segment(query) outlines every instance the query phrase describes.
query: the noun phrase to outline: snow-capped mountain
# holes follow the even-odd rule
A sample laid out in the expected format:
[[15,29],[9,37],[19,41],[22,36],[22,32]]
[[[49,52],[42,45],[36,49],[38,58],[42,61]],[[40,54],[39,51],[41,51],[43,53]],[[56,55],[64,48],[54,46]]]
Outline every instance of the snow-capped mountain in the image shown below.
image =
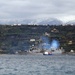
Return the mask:
[[63,22],[59,20],[54,18],[50,18],[52,19],[47,19],[40,22],[37,24],[46,25],[61,25],[62,23]]
[[75,20],[70,20],[72,21],[68,21],[66,24],[66,25],[71,24],[71,25],[75,25]]
[[63,24],[63,22],[59,20],[54,18],[49,18],[51,19],[38,19],[31,22],[31,24],[44,25],[59,25]]
[[10,20],[0,21],[0,24],[31,24],[44,25],[59,25],[63,24],[62,21],[59,20],[55,18],[50,18],[48,19],[23,19],[19,20],[21,19],[17,20]]

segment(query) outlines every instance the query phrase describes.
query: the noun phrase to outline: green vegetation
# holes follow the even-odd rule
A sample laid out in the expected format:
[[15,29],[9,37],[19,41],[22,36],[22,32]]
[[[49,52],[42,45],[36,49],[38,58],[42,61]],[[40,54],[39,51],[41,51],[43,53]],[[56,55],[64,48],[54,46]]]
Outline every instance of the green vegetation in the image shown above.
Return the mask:
[[[27,50],[29,49],[31,45],[35,44],[35,45],[38,44],[39,44],[39,40],[41,36],[42,36],[46,33],[50,34],[49,35],[48,37],[51,39],[57,39],[59,41],[60,45],[60,47],[63,47],[66,51],[70,51],[71,49],[75,50],[75,26],[71,26],[69,25],[65,26],[59,25],[61,26],[48,26],[50,25],[46,26],[40,25],[39,26],[35,25],[24,25],[18,26],[4,25],[0,25],[0,49],[6,51],[7,51],[11,53],[15,51],[16,50]],[[36,43],[34,42],[30,42],[30,39],[35,39],[36,41]]]

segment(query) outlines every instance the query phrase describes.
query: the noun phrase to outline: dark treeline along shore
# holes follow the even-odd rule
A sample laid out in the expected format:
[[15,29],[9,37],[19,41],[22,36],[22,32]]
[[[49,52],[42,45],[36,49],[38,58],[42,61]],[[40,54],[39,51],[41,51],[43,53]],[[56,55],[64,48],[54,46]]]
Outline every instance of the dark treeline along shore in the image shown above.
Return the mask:
[[64,25],[66,26],[61,25],[57,26],[55,25],[49,26],[51,25],[12,25],[14,26],[10,25],[0,25],[0,53],[13,53],[17,50],[24,50],[22,51],[27,50],[29,50],[32,45],[36,46],[36,45],[40,44],[41,40],[40,39],[41,36],[47,36],[50,40],[55,39],[59,41],[60,45],[60,47],[63,47],[67,53],[68,52],[71,50],[75,50],[75,25],[71,26],[72,25]]

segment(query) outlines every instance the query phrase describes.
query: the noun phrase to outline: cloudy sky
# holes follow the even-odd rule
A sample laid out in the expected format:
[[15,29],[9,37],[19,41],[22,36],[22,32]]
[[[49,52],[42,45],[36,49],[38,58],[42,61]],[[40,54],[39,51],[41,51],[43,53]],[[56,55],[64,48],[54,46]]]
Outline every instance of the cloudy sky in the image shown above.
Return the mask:
[[32,19],[47,18],[57,18],[65,22],[70,20],[74,20],[75,18],[75,0],[0,0],[0,20],[5,20],[12,19],[10,20],[17,19]]

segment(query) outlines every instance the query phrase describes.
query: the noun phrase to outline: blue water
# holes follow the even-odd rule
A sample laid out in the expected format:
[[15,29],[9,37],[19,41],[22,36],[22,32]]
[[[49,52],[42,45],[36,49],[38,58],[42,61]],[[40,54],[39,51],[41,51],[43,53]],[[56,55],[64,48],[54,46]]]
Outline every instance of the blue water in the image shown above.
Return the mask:
[[75,75],[75,56],[63,55],[56,55],[50,56],[38,55],[40,56],[36,55],[0,55],[0,75]]

